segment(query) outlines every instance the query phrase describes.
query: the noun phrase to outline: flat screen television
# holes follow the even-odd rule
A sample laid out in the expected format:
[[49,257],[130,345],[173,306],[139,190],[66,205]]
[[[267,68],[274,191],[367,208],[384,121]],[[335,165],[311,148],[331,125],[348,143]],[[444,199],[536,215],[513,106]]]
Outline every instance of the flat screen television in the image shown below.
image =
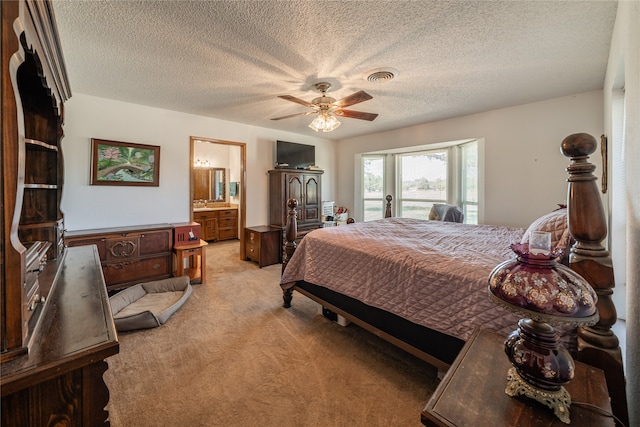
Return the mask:
[[278,140],[275,142],[275,168],[303,169],[315,165],[315,146]]

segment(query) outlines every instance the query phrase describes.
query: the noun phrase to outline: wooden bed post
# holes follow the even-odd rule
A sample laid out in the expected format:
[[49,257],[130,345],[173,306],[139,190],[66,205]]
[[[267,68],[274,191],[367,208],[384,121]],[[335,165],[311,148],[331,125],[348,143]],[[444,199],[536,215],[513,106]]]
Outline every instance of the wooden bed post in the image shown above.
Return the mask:
[[391,206],[392,195],[387,195],[386,198],[386,202],[387,200],[386,206],[384,218],[388,218],[392,217]]
[[[298,205],[298,201],[294,198],[287,200],[287,205],[289,209],[285,231],[283,253],[282,271],[283,273],[288,262],[295,251],[297,245],[295,241],[297,236],[297,213],[296,209]],[[290,308],[293,295],[293,288],[283,290],[283,301],[284,299],[283,307]]]
[[611,329],[617,319],[617,313],[611,297],[615,284],[611,256],[601,243],[606,238],[607,228],[604,210],[594,174],[595,166],[588,161],[588,156],[597,149],[597,141],[593,136],[583,133],[568,135],[562,142],[561,150],[564,155],[571,158],[571,164],[566,168],[569,175],[567,201],[568,228],[571,235],[576,241],[571,250],[569,261],[570,267],[587,280],[596,291],[598,298],[597,306],[600,319],[596,325],[588,327],[578,328],[578,360],[601,369],[605,372],[612,408],[615,415],[628,425],[628,416],[622,356],[618,339]]

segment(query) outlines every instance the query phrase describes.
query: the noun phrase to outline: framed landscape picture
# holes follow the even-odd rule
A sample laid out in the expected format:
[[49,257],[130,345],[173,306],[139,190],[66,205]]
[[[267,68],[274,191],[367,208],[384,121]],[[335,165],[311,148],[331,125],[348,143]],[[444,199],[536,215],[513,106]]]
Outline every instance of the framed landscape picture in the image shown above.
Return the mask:
[[159,171],[160,147],[151,145],[112,141],[92,138],[91,181],[91,185],[145,186],[159,186]]

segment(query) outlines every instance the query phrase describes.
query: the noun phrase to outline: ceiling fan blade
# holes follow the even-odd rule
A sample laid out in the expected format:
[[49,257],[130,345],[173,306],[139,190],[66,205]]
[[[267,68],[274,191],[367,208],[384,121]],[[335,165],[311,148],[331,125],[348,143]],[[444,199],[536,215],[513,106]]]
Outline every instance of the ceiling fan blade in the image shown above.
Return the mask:
[[310,111],[308,112],[300,113],[284,116],[270,119],[273,120],[280,120],[295,117],[300,116],[304,116],[316,113],[316,111]]
[[335,115],[338,116],[358,119],[372,121],[379,115],[375,113],[369,113],[351,110],[346,110],[340,109],[335,112]]
[[299,98],[289,95],[280,95],[279,98],[283,99],[300,104],[309,107],[313,107],[313,104],[310,103]]
[[334,104],[340,107],[345,107],[369,100],[373,98],[372,96],[363,91],[360,91],[339,100]]

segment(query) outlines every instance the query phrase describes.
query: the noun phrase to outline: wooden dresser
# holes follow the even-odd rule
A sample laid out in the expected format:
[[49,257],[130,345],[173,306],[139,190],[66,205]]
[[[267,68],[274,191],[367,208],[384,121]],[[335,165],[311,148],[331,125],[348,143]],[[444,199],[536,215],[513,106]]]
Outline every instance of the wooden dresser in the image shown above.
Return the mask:
[[172,253],[173,243],[173,227],[169,224],[155,224],[155,225],[120,227],[65,232],[65,246],[70,247],[89,245],[96,245],[98,250],[107,287],[110,290],[122,289],[132,285],[151,280],[155,280],[172,277],[173,273]]
[[210,208],[212,209],[194,211],[194,221],[201,224],[202,239],[207,241],[228,240],[238,238],[238,208]]
[[34,331],[29,352],[1,365],[2,373],[1,401],[2,411],[2,426],[37,426],[54,425],[87,426],[108,425],[108,414],[105,408],[109,400],[109,391],[102,377],[108,366],[104,359],[119,352],[118,338],[111,312],[96,246],[74,248],[65,248],[62,258],[50,264],[42,271],[41,276],[55,275],[55,282],[42,309],[41,317]]

